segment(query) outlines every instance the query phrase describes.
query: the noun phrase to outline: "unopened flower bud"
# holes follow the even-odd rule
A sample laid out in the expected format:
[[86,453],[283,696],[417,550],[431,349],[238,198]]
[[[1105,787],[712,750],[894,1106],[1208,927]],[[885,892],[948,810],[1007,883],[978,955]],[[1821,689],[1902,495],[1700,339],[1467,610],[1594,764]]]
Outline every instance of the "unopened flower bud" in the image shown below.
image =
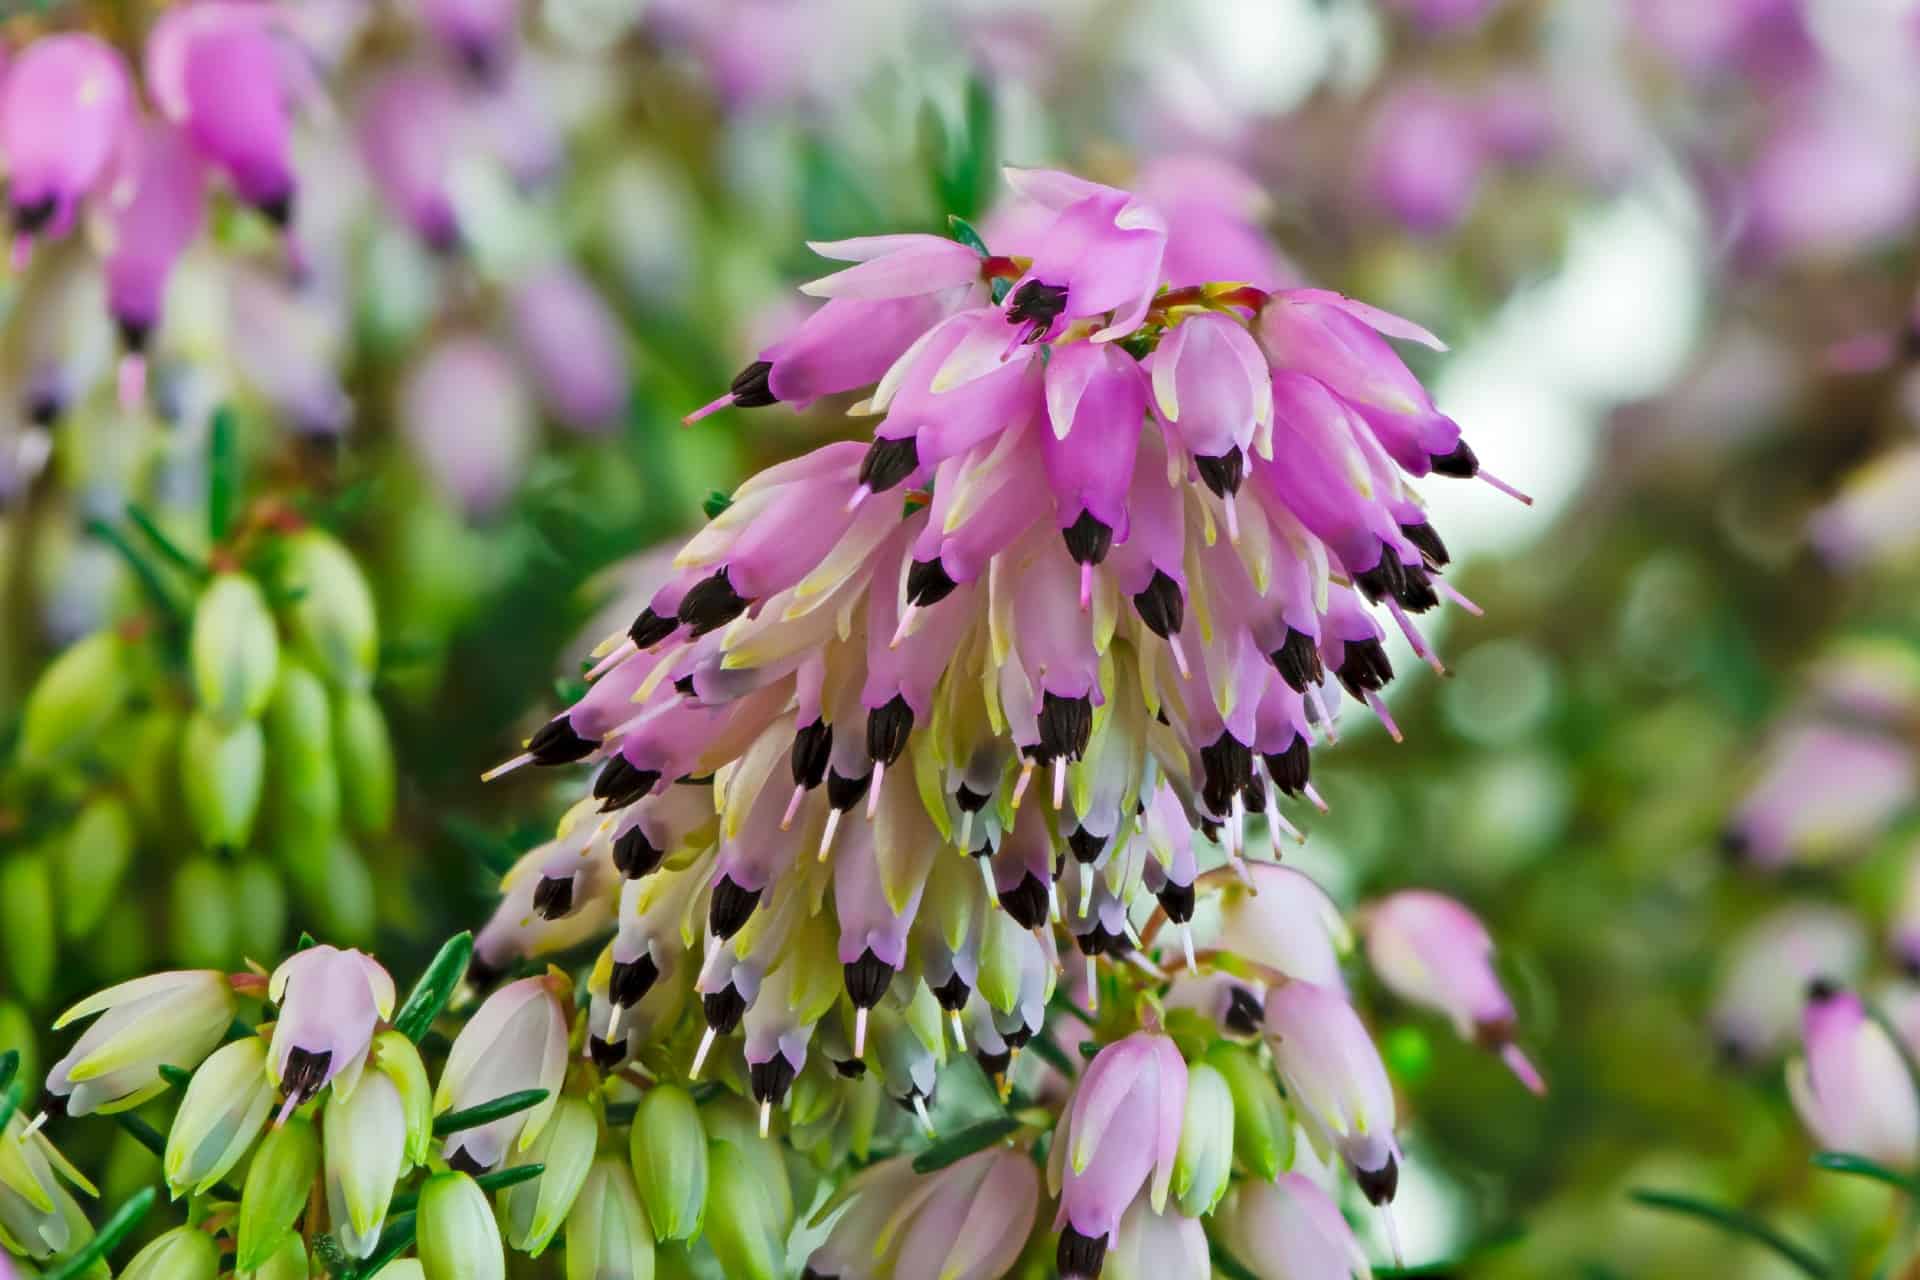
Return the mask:
[[379,643],[377,616],[372,592],[356,560],[337,540],[323,530],[311,527],[286,540],[280,580],[301,593],[287,612],[290,639],[300,655],[331,683],[344,689],[364,690],[371,681],[377,662]]
[[392,743],[385,716],[371,692],[354,688],[336,696],[333,706],[333,738],[343,817],[354,831],[364,834],[379,834],[391,827],[395,801],[396,770]]
[[1802,1120],[1822,1145],[1836,1151],[1861,1156],[1896,1169],[1911,1170],[1920,1158],[1920,1100],[1900,1051],[1885,1026],[1868,1015],[1858,996],[1817,981],[1810,991],[1803,1020],[1803,1055],[1788,1062],[1788,1090]]
[[562,1098],[533,1144],[510,1155],[508,1167],[539,1163],[545,1168],[539,1177],[504,1190],[500,1197],[508,1244],[515,1249],[539,1257],[568,1216],[594,1162],[599,1125],[591,1106],[579,1097]]
[[691,1240],[700,1230],[708,1192],[708,1144],[698,1108],[689,1094],[677,1085],[661,1085],[647,1091],[639,1103],[631,1130],[630,1153],[636,1185],[657,1241]]
[[258,723],[249,719],[224,730],[206,713],[197,713],[190,718],[181,737],[181,784],[189,816],[202,843],[215,848],[243,848],[250,840],[263,792],[265,773],[264,733]]
[[253,1158],[242,1191],[238,1228],[236,1264],[241,1271],[259,1267],[279,1249],[305,1207],[320,1163],[319,1141],[311,1121],[297,1116],[270,1131]]
[[[309,1262],[304,1240],[298,1233],[289,1233],[261,1265],[250,1271],[237,1272],[238,1280],[309,1280]],[[402,1280],[397,1268],[405,1264],[393,1263],[382,1270],[382,1280]]]
[[505,1259],[499,1231],[486,1195],[468,1174],[450,1171],[430,1178],[421,1191],[417,1213],[418,1252],[425,1280],[505,1280]]
[[228,864],[210,857],[198,856],[186,860],[175,870],[169,892],[168,942],[176,962],[186,967],[211,968],[225,964],[235,952],[236,910]]
[[295,659],[284,661],[264,718],[274,831],[299,834],[302,840],[325,844],[338,828],[341,805],[340,786],[334,749],[331,709],[326,690],[319,677]]
[[57,954],[56,919],[53,879],[47,857],[36,851],[7,858],[0,866],[0,954],[4,955],[10,982],[30,1003],[40,1004],[51,993]]
[[783,1237],[754,1161],[732,1141],[715,1141],[709,1151],[709,1193],[704,1233],[729,1280],[777,1280],[786,1274]]
[[651,1280],[654,1270],[654,1233],[637,1194],[630,1169],[615,1155],[606,1155],[593,1163],[566,1222],[566,1280]]
[[74,643],[54,660],[35,683],[23,707],[17,752],[20,767],[28,772],[45,769],[95,746],[123,708],[130,691],[128,649],[116,631],[102,630]]
[[330,1093],[325,1110],[326,1141],[324,1166],[327,1203],[336,1238],[349,1257],[369,1257],[376,1247],[396,1185],[407,1164],[407,1132],[404,1102],[394,1082],[380,1071],[366,1073],[348,1095],[336,1089]]
[[263,592],[250,576],[236,572],[217,574],[205,589],[195,607],[190,646],[190,659],[195,691],[201,709],[219,726],[228,728],[260,714],[273,691],[280,659],[278,631]]
[[1171,1189],[1183,1213],[1193,1219],[1210,1214],[1226,1190],[1231,1175],[1235,1145],[1235,1103],[1226,1077],[1215,1067],[1204,1061],[1189,1066],[1187,1095]]
[[266,1047],[257,1036],[246,1036],[213,1052],[194,1074],[169,1131],[163,1162],[165,1177],[173,1195],[203,1194],[227,1175],[259,1137],[272,1110],[274,1091],[266,1071]]
[[71,1115],[127,1110],[168,1088],[158,1069],[162,1064],[193,1070],[217,1046],[232,1021],[237,1003],[225,974],[212,971],[175,971],[146,976],[103,990],[71,1007],[53,1024],[56,1031],[81,1018],[101,1015],[48,1074],[47,1090],[67,1099],[66,1108]]
[[1219,1074],[1231,1097],[1233,1112],[1232,1151],[1246,1169],[1262,1179],[1270,1180],[1292,1162],[1293,1126],[1272,1071],[1263,1065],[1254,1050],[1227,1042],[1214,1045],[1206,1055],[1206,1064]]
[[424,1165],[429,1157],[432,1135],[432,1090],[425,1067],[413,1042],[398,1030],[386,1029],[374,1036],[369,1065],[387,1076],[398,1091],[402,1104],[407,1136],[407,1158],[414,1165]]
[[196,1227],[182,1226],[173,1229],[156,1238],[139,1251],[120,1274],[122,1280],[213,1280],[219,1270],[218,1250],[212,1236]]

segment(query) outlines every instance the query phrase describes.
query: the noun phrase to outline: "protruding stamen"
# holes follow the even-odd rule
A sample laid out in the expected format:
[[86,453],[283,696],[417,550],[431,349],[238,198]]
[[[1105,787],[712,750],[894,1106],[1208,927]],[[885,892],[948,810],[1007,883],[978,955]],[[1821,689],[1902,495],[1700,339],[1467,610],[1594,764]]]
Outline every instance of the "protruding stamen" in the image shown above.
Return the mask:
[[872,781],[868,792],[865,810],[866,818],[871,821],[876,816],[881,790],[881,785],[886,767],[885,762],[876,760],[872,772]]
[[780,829],[784,831],[790,829],[799,809],[807,794],[807,787],[796,785],[780,822]]
[[1089,1013],[1097,1014],[1099,1007],[1099,988],[1096,957],[1089,953],[1085,958],[1086,975],[1088,991],[1087,1004]]
[[976,859],[980,869],[988,900],[990,904],[997,899],[998,893],[993,874],[990,857],[981,857]]
[[1283,815],[1276,810],[1270,808],[1268,812],[1268,820],[1299,844],[1303,845],[1307,842],[1304,834]]
[[1441,594],[1475,617],[1484,617],[1484,609],[1448,583],[1442,578],[1435,576],[1432,580],[1434,588]]
[[46,1124],[49,1118],[49,1113],[42,1109],[35,1116],[24,1128],[19,1136],[19,1141],[24,1144],[28,1140]]
[[734,394],[730,391],[681,418],[683,426],[689,426],[734,403]]
[[1082,612],[1087,612],[1091,606],[1093,564],[1089,563],[1081,563],[1080,568],[1079,607]]
[[1178,927],[1181,939],[1187,970],[1191,974],[1197,974],[1197,966],[1190,922],[1183,922]]
[[930,1138],[935,1137],[935,1131],[926,1108],[924,1095],[917,1092],[912,1095],[912,1104],[920,1125],[925,1135]]
[[842,811],[836,808],[830,808],[818,851],[817,860],[823,862],[827,859],[841,815]]
[[1234,494],[1229,492],[1222,499],[1229,542],[1237,545],[1240,539],[1240,530],[1237,515],[1237,506]]
[[638,647],[631,639],[623,634],[618,644],[603,656],[586,674],[586,680],[591,683],[622,663],[629,657],[638,652]]
[[956,843],[958,848],[965,852],[971,852],[970,836],[974,815],[973,810],[962,810]]
[[1065,756],[1057,757],[1053,763],[1052,792],[1052,803],[1055,810],[1061,810],[1064,805],[1067,770],[1067,761]]
[[144,356],[136,352],[128,352],[121,358],[117,373],[117,386],[119,407],[124,412],[131,413],[141,405],[146,398],[147,364]]
[[1017,809],[1029,784],[1034,768],[1034,762],[1029,759],[1023,763],[1020,775],[1016,783],[1011,799],[1012,808]]
[[1191,679],[1191,669],[1181,641],[1177,635],[1170,635],[1167,639],[1176,667],[1182,679]]
[[1329,807],[1313,785],[1309,783],[1303,787],[1303,791],[1309,800],[1320,812],[1324,814],[1330,811]]
[[1547,1091],[1546,1083],[1524,1052],[1515,1043],[1509,1042],[1501,1048],[1500,1055],[1502,1060],[1519,1080],[1534,1094],[1544,1096]]
[[704,1031],[689,1073],[689,1080],[698,1080],[704,1063],[717,1037],[717,1031],[709,1025]]
[[867,1031],[870,1010],[865,1007],[856,1007],[856,1017],[853,1049],[856,1058],[864,1058],[864,1047]]
[[1056,882],[1049,880],[1047,887],[1050,919],[1056,924],[1061,923],[1063,919],[1060,906]]
[[1318,724],[1324,733],[1329,744],[1334,744],[1339,742],[1335,720],[1328,709],[1321,694],[1319,686],[1309,686],[1307,697],[1316,714]]
[[535,757],[530,753],[522,753],[482,774],[481,778],[482,782],[489,782],[532,762]]
[[1487,483],[1498,491],[1503,493],[1528,506],[1533,505],[1533,498],[1481,468],[1477,471],[1478,478]]
[[1396,1268],[1403,1268],[1405,1264],[1403,1249],[1389,1202],[1378,1206],[1383,1226]]
[[910,602],[903,610],[895,630],[892,635],[889,644],[889,649],[897,649],[908,635],[917,613],[918,606]]
[[771,1104],[770,1100],[762,1100],[759,1111],[759,1136],[763,1139],[769,1137]]
[[1377,691],[1367,691],[1366,700],[1395,743],[1400,743],[1404,741],[1403,735],[1387,708],[1385,702]]
[[863,483],[858,485],[845,504],[844,510],[850,512],[855,510],[874,492],[869,485]]
[[950,1021],[957,1049],[961,1052],[966,1052],[967,1044],[962,1017],[959,1010],[953,1010],[950,1014]]
[[1078,913],[1080,918],[1085,919],[1088,915],[1090,910],[1094,876],[1090,868],[1083,868],[1078,877],[1081,889]]

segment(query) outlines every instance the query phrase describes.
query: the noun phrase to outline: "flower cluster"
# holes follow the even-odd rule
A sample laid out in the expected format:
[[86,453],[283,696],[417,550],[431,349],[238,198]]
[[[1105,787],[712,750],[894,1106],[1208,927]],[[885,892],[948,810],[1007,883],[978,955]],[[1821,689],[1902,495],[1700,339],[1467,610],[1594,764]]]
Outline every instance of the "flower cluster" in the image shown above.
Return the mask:
[[[1341,688],[1397,732],[1380,693],[1393,676],[1376,607],[1437,667],[1413,616],[1457,596],[1441,577],[1449,555],[1408,481],[1428,474],[1493,479],[1390,346],[1390,336],[1439,345],[1419,327],[1328,291],[1165,278],[1175,248],[1161,214],[1129,193],[1049,171],[1010,172],[1023,211],[999,255],[963,239],[900,234],[814,247],[852,265],[803,288],[825,302],[694,415],[867,391],[852,411],[879,418],[872,444],[835,443],[758,475],[691,541],[632,626],[603,645],[586,695],[539,731],[506,767],[599,761],[590,795],[504,878],[505,901],[478,941],[480,964],[496,970],[612,932],[589,980],[588,1052],[602,1069],[729,1079],[759,1102],[762,1130],[786,1106],[797,1134],[838,1115],[872,1082],[925,1121],[952,1038],[1008,1090],[1045,1088],[1041,1064],[1011,1070],[1065,992],[1084,1002],[1102,1048],[1051,1137],[1062,1271],[1096,1275],[1139,1194],[1161,1214],[1191,1092],[1187,1065],[1221,1037],[1273,1037],[1229,1077],[1270,1098],[1269,1125],[1286,1136],[1296,1118],[1377,1204],[1393,1197],[1398,1167],[1391,1088],[1340,974],[1341,916],[1312,880],[1259,856],[1260,828],[1294,834],[1282,798],[1312,800],[1310,744],[1333,733]],[[1415,1002],[1440,1008],[1536,1087],[1478,922],[1445,898],[1404,894],[1362,917],[1376,972]],[[1155,1007],[1186,1005],[1206,1032],[1161,1034]],[[1183,1202],[1195,1219],[1225,1192],[1228,1162],[1216,1152],[1209,1192]],[[889,1232],[865,1266],[882,1265],[905,1237]],[[1069,947],[1085,958],[1066,985],[1058,977]],[[1169,983],[1163,965],[1182,958],[1191,972]]]
[[[32,817],[0,836],[1,942],[12,989],[34,1007],[80,989],[83,982],[139,972],[161,948],[182,963],[214,966],[279,951],[288,928],[289,895],[336,936],[362,940],[371,933],[374,899],[365,846],[388,835],[395,806],[395,764],[384,711],[372,690],[378,654],[378,622],[370,587],[352,555],[329,533],[265,499],[234,517],[223,536],[178,527],[172,536],[137,508],[122,539],[149,575],[149,609],[80,639],[42,673],[25,700],[0,804]],[[161,898],[168,930],[151,938],[152,905],[126,890],[133,884]],[[62,973],[63,951],[76,965]]]

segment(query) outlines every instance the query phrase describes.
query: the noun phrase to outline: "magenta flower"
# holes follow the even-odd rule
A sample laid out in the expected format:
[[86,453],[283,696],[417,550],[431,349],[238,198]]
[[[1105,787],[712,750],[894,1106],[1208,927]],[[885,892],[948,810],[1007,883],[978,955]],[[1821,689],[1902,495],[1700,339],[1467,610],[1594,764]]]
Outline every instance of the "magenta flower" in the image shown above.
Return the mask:
[[1818,1141],[1828,1149],[1861,1156],[1896,1169],[1912,1169],[1920,1155],[1920,1101],[1900,1050],[1884,1027],[1868,1016],[1857,995],[1817,981],[1809,987],[1804,1020],[1804,1055],[1788,1063],[1787,1082],[1797,1112]]
[[1869,945],[1863,921],[1851,911],[1817,902],[1790,903],[1744,929],[1725,952],[1710,1016],[1710,1025],[1723,1055],[1737,1065],[1768,1062],[1791,1041],[1799,1029],[1807,988],[1815,981],[1842,988],[1856,983],[1867,966]]
[[66,33],[40,37],[23,49],[8,69],[0,96],[0,152],[4,153],[14,229],[22,244],[39,235],[62,237],[72,227],[80,202],[101,188],[130,117],[133,93],[126,65],[118,52],[90,34]]
[[1163,216],[1128,193],[1054,171],[1009,168],[1005,175],[1015,194],[1057,215],[1032,252],[1032,264],[1006,295],[1005,317],[1025,343],[1046,340],[1057,322],[1114,313],[1112,319],[1090,335],[1095,342],[1126,336],[1143,318],[1160,281],[1168,231]]
[[1394,1095],[1379,1054],[1360,1019],[1339,991],[1295,980],[1272,989],[1266,1001],[1266,1034],[1273,1049],[1275,1066],[1300,1119],[1322,1155],[1335,1151],[1345,1160],[1368,1199],[1376,1205],[1391,1201],[1397,1188],[1400,1156],[1394,1133],[1396,1110]]
[[490,81],[500,73],[512,51],[517,35],[519,7],[510,0],[422,0],[419,6],[420,18],[432,33],[477,77]]
[[112,188],[104,202],[106,248],[104,265],[109,306],[129,358],[122,386],[122,403],[134,404],[144,393],[144,354],[150,336],[159,323],[166,286],[177,258],[199,236],[205,220],[205,173],[199,156],[183,132],[159,120],[137,122],[125,135]]
[[341,1094],[351,1094],[359,1081],[376,1028],[394,1013],[395,987],[385,969],[365,953],[318,944],[297,952],[273,972],[268,997],[280,1007],[268,1056],[268,1072],[284,1095],[281,1120],[332,1082]]
[[1792,862],[1821,863],[1859,854],[1913,798],[1916,784],[1913,754],[1902,742],[1872,730],[1815,722],[1788,725],[1768,748],[1761,773],[1730,819],[1721,841],[1728,854],[1761,869],[1777,869]]
[[526,463],[535,443],[536,423],[533,401],[519,369],[509,352],[492,340],[472,333],[447,337],[426,352],[407,377],[400,393],[399,415],[401,430],[423,467],[449,497],[475,519],[496,514],[524,479]]
[[1480,121],[1473,102],[1431,85],[1415,84],[1397,90],[1378,107],[1371,125],[1363,171],[1364,191],[1373,204],[1415,235],[1438,236],[1452,232],[1471,212],[1486,164]]
[[1089,1278],[1100,1275],[1104,1257],[1117,1238],[1121,1216],[1144,1187],[1155,1212],[1164,1207],[1171,1180],[1185,1104],[1187,1067],[1175,1043],[1167,1037],[1144,1030],[1103,1048],[1084,1070],[1067,1111],[1055,1135],[1048,1168],[1049,1188],[1060,1200],[1054,1228],[1062,1233],[1056,1260],[1062,1276]]
[[1373,1275],[1367,1258],[1336,1203],[1322,1189],[1302,1173],[1290,1171],[1271,1183],[1249,1180],[1238,1183],[1222,1212],[1225,1238],[1236,1259],[1251,1269],[1258,1280],[1346,1280]]
[[587,281],[565,266],[553,266],[522,282],[515,292],[512,316],[515,338],[544,404],[559,421],[575,430],[593,432],[609,430],[620,422],[628,407],[629,373],[624,331],[617,316]]
[[1514,1007],[1492,966],[1493,943],[1483,924],[1461,904],[1438,893],[1407,889],[1389,896],[1366,909],[1364,928],[1369,964],[1385,984],[1402,998],[1448,1016],[1460,1036],[1496,1050],[1516,1076],[1535,1093],[1545,1093],[1545,1085],[1533,1065],[1513,1041],[1516,1018]]
[[448,185],[461,144],[460,100],[456,88],[445,75],[424,67],[405,67],[389,72],[369,87],[361,98],[357,134],[368,171],[392,212],[435,252],[449,252],[458,246],[460,233]]

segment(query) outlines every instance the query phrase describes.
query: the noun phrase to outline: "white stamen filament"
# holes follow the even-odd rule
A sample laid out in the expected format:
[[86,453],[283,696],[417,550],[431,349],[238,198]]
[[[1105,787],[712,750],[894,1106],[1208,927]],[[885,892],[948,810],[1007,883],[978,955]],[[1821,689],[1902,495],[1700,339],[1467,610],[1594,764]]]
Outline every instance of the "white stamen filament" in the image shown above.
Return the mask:
[[856,1018],[854,1042],[854,1053],[856,1058],[864,1058],[864,1048],[870,1011],[864,1007],[857,1007],[856,1012]]
[[796,785],[780,823],[780,830],[789,830],[807,793],[807,789],[802,785]]
[[1012,796],[1011,807],[1015,809],[1019,807],[1030,781],[1034,768],[1033,762],[1029,760],[1023,763],[1020,775],[1016,783]]
[[771,1103],[769,1100],[762,1100],[759,1111],[759,1135],[763,1140],[769,1136]]
[[1190,922],[1183,922],[1178,926],[1180,934],[1187,970],[1191,974],[1197,974],[1197,966]]
[[1085,957],[1085,965],[1088,993],[1087,1003],[1089,1013],[1097,1013],[1099,1006],[1099,989],[1096,957],[1088,953]]
[[704,1032],[696,1052],[689,1075],[689,1080],[698,1080],[704,1063],[717,1037],[717,1033],[712,1026],[708,1026]]
[[990,857],[981,857],[974,860],[978,863],[989,903],[993,902],[998,896],[997,886],[995,882]]
[[970,840],[971,831],[974,815],[970,809],[962,812],[958,830],[957,847],[964,852],[971,853]]
[[872,772],[865,810],[866,817],[871,821],[877,812],[882,783],[886,766],[883,762],[875,761]]
[[1312,804],[1322,813],[1327,813],[1331,810],[1312,783],[1308,783],[1303,786],[1303,792]]
[[1052,802],[1055,810],[1060,810],[1064,805],[1067,770],[1066,756],[1056,757],[1053,766],[1052,791]]
[[1182,679],[1191,679],[1191,669],[1183,647],[1177,634],[1168,636],[1167,642],[1175,662],[1176,667]]
[[935,1131],[927,1111],[925,1104],[924,1096],[916,1092],[913,1096],[913,1106],[919,1122],[925,1135],[930,1138],[935,1136]]
[[602,657],[587,673],[585,678],[590,683],[595,681],[634,654],[638,652],[637,645],[630,638]]
[[534,758],[531,753],[522,753],[482,774],[480,779],[483,783],[491,781],[532,762]]
[[967,1044],[962,1017],[959,1009],[950,1012],[950,1020],[956,1046],[960,1052],[966,1052]]
[[889,649],[897,649],[909,633],[916,614],[918,606],[910,602],[903,611],[889,642]]
[[817,860],[823,862],[827,859],[841,815],[842,811],[837,808],[830,808],[828,816],[818,850]]

